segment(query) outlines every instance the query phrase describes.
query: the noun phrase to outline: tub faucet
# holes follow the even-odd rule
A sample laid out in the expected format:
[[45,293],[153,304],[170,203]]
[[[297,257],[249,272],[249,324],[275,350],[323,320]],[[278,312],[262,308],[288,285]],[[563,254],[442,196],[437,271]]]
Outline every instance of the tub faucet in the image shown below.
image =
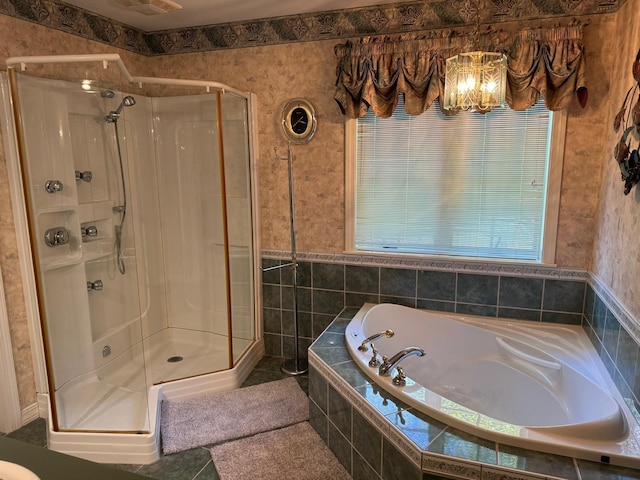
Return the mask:
[[373,335],[372,335],[364,340],[358,348],[359,351],[364,352],[368,351],[368,349],[367,344],[383,336],[385,336],[389,338],[393,336],[394,334],[393,330],[388,329],[384,331]]
[[388,376],[395,367],[403,360],[407,357],[411,355],[417,355],[421,357],[425,355],[425,353],[423,349],[416,347],[408,347],[393,355],[391,358],[383,357],[383,363],[379,367],[378,373],[382,376]]

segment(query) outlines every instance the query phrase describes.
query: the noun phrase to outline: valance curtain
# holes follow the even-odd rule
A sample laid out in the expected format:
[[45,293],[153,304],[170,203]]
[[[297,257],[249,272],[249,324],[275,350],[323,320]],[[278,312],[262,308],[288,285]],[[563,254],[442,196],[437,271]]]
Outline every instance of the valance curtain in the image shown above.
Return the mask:
[[[405,111],[411,115],[417,115],[428,109],[444,92],[445,63],[447,58],[469,50],[468,37],[445,32],[429,36],[366,37],[355,43],[349,41],[334,48],[337,61],[337,77],[335,98],[344,115],[350,118],[358,118],[366,114],[370,106],[377,117],[385,118],[391,116],[397,104],[399,95],[404,94]],[[506,101],[513,110],[524,110],[535,104],[541,94],[549,110],[560,110],[569,107],[573,94],[577,94],[581,105],[586,105],[585,54],[582,39],[582,24],[569,26],[521,30],[515,34],[502,31],[489,31],[481,35],[476,50],[505,52],[508,63]]]

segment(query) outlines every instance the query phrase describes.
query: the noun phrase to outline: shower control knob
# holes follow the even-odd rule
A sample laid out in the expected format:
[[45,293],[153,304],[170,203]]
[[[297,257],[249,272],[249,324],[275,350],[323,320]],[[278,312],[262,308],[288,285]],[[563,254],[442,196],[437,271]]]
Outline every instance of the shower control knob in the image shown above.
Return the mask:
[[82,236],[83,238],[90,237],[95,237],[98,235],[98,231],[97,227],[92,225],[92,226],[83,227],[81,230],[82,232]]
[[63,190],[63,185],[61,181],[57,180],[47,180],[45,184],[45,190],[49,193],[54,193],[59,192]]
[[64,227],[53,227],[55,228],[48,229],[45,233],[45,242],[47,246],[52,247],[68,244],[70,239],[69,231]]
[[92,290],[97,291],[101,291],[103,288],[103,284],[102,280],[98,280],[91,282],[87,282],[87,290],[90,291]]
[[76,181],[80,181],[81,180],[87,182],[91,182],[92,178],[92,172],[90,171],[80,171],[76,170],[75,173],[75,177]]

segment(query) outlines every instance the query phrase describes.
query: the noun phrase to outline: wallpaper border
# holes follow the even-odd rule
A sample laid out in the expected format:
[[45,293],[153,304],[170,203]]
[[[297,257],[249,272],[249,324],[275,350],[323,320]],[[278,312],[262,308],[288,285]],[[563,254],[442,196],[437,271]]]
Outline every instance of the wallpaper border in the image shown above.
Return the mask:
[[[434,1],[418,1],[280,17],[152,32],[146,32],[58,0],[5,0],[0,3],[0,13],[147,56],[177,54],[249,47],[356,37],[367,35],[389,35],[474,25],[476,20],[476,11],[471,0]],[[622,0],[488,0],[481,19],[482,24],[495,24],[559,18],[567,18],[615,12],[628,0]]]

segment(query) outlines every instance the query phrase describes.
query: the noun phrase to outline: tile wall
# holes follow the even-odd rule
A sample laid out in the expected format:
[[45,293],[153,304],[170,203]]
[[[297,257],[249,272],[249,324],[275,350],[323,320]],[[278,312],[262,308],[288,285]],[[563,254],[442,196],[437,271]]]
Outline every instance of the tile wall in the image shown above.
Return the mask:
[[[304,352],[345,307],[359,308],[363,303],[394,303],[438,311],[535,321],[582,325],[587,333],[623,396],[631,406],[640,407],[640,321],[632,317],[597,279],[583,271],[535,267],[499,267],[482,264],[458,264],[448,263],[424,266],[417,262],[403,262],[359,257],[302,255],[298,270],[298,298],[300,351]],[[293,357],[293,295],[291,266],[263,273],[263,302],[265,347],[267,355]],[[288,263],[288,259],[264,257],[263,268]]]
[[587,285],[585,300],[583,327],[614,381],[618,389],[631,408],[637,419],[640,419],[640,415],[637,410],[640,410],[640,326],[637,319],[632,318],[624,308],[593,276]]
[[[339,257],[332,262],[301,259],[298,269],[298,320],[301,351],[306,349],[327,327],[345,307],[359,307],[365,303],[392,303],[438,311],[545,322],[581,324],[586,287],[586,272],[528,268],[496,270],[483,265],[445,264],[445,270],[425,269],[418,265],[387,264],[351,264]],[[263,309],[266,352],[270,355],[291,357],[293,350],[293,304],[292,267],[263,272]],[[264,258],[263,269],[288,262],[288,260]]]

